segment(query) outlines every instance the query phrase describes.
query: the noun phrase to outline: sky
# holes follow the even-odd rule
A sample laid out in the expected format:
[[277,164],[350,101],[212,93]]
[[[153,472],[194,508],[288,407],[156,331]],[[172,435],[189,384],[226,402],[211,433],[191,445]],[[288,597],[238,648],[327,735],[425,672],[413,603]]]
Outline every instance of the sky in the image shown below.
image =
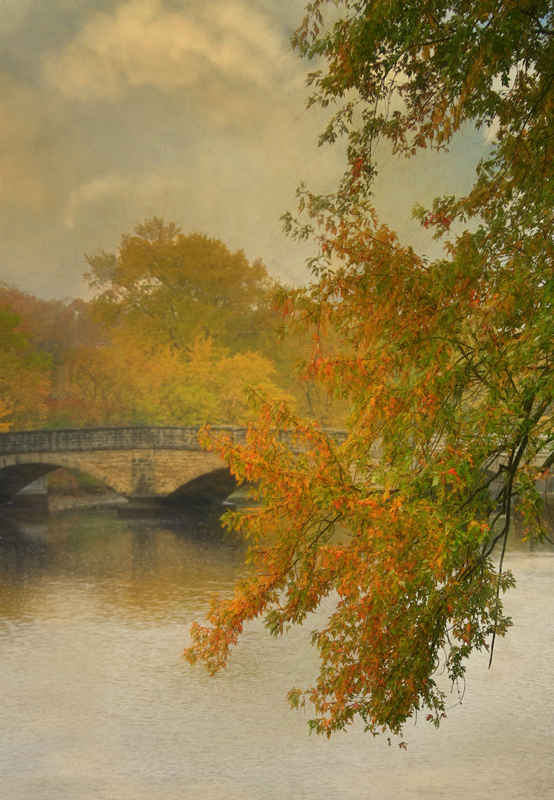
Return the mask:
[[[175,222],[185,233],[196,231],[221,239],[232,250],[243,249],[250,260],[261,258],[273,276],[290,285],[306,282],[308,245],[301,246],[284,236],[279,216],[295,207],[295,190],[303,180],[313,191],[332,191],[344,167],[344,147],[316,147],[327,114],[320,109],[306,110],[305,74],[314,65],[304,63],[290,47],[290,37],[303,17],[304,0],[0,0],[0,281],[49,300],[91,296],[83,276],[87,268],[85,254],[115,251],[122,236],[153,215]],[[484,135],[470,130],[461,135],[448,155],[424,154],[411,161],[397,160],[382,152],[374,202],[382,218],[420,251],[430,251],[429,236],[410,219],[414,202],[427,203],[435,194],[463,192],[469,188],[475,164],[487,145]]]

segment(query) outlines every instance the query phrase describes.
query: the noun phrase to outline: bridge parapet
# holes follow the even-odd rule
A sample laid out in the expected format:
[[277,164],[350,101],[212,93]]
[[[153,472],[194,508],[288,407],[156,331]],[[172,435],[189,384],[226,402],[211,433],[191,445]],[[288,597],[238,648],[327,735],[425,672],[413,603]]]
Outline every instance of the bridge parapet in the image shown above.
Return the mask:
[[26,431],[0,434],[0,453],[5,454],[17,453],[58,452],[74,452],[104,450],[138,450],[143,449],[184,450],[201,450],[198,438],[199,425],[183,428],[114,427],[110,428],[94,428]]
[[[0,454],[74,452],[105,450],[202,450],[197,437],[202,426],[188,427],[122,427],[42,430],[7,433],[0,434]],[[246,441],[246,426],[211,426],[214,431],[228,434],[238,444]],[[330,429],[325,431],[338,441],[345,441],[346,431]],[[291,445],[292,441],[290,434],[284,431],[279,431],[280,440]]]

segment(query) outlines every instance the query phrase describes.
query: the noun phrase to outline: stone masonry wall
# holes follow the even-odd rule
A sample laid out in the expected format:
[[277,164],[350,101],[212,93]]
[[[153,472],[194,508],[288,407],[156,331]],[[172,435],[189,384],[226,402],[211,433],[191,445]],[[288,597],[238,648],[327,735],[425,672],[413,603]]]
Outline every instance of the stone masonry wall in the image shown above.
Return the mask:
[[102,481],[118,493],[130,496],[166,496],[188,482],[225,466],[217,454],[202,451],[115,450],[107,451],[58,452],[53,454],[37,452],[5,455],[0,456],[0,469],[28,464],[44,465],[46,473],[54,467],[66,467],[80,470]]

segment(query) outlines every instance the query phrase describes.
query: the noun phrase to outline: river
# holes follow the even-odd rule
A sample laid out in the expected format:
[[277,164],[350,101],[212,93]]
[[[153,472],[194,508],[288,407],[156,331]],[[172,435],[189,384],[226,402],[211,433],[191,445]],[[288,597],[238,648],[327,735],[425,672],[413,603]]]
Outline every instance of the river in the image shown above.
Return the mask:
[[211,679],[202,667],[190,667],[181,657],[191,622],[203,617],[213,592],[227,592],[243,570],[244,547],[222,535],[215,519],[194,512],[167,520],[118,518],[115,511],[52,513],[47,519],[0,522],[0,710],[0,796],[8,800],[341,800],[498,800],[540,800],[552,797],[554,782],[554,693],[551,686],[554,658],[554,559],[551,553],[510,552],[507,559],[519,583],[505,601],[515,623],[507,638],[497,642],[492,670],[484,656],[472,659],[464,702],[453,707],[439,732],[423,721],[406,727],[407,752],[364,733],[357,725],[329,740],[309,735],[304,712],[290,712],[285,693],[294,685],[306,685],[315,674],[316,656],[309,646],[309,632],[316,620],[276,641],[258,624],[250,625],[226,672]]

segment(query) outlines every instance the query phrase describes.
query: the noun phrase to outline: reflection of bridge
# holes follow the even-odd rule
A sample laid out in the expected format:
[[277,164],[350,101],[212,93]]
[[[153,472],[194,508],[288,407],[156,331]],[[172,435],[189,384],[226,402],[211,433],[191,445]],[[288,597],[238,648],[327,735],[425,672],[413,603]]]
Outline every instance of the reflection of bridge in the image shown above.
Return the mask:
[[[101,481],[116,492],[131,499],[164,501],[173,504],[198,503],[222,500],[236,489],[236,481],[218,454],[202,451],[197,438],[199,427],[175,428],[142,427],[138,428],[104,428],[21,432],[0,434],[0,503],[9,501],[14,495],[30,483],[55,470],[63,467],[77,469]],[[244,440],[246,428],[221,426],[218,430],[225,430],[237,443]],[[334,431],[335,436],[340,437],[342,432]]]

